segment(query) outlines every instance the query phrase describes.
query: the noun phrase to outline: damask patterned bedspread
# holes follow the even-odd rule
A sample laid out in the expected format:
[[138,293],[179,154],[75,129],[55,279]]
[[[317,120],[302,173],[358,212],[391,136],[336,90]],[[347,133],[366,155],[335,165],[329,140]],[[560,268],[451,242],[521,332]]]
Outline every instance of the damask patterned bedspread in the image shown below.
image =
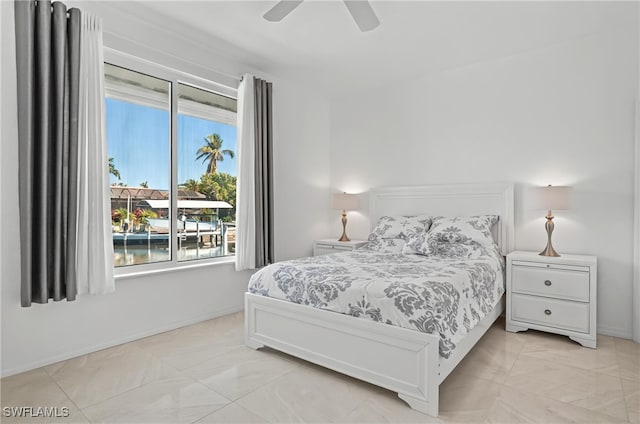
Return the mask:
[[441,357],[448,358],[462,338],[485,316],[494,308],[504,292],[504,261],[497,249],[483,249],[483,254],[473,259],[443,256],[384,253],[364,249],[351,252],[346,252],[281,262],[263,268],[252,276],[249,283],[249,292],[271,297],[428,333],[440,335],[439,349]]

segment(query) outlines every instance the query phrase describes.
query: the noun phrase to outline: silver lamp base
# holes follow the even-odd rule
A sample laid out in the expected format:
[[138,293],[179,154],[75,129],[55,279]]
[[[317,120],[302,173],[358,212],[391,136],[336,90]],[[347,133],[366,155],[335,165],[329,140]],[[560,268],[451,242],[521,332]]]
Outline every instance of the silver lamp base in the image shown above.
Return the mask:
[[538,254],[541,256],[557,257],[562,256],[556,252],[552,245],[551,239],[552,233],[554,229],[553,216],[550,210],[546,216],[547,222],[546,220],[545,226],[547,233],[548,238],[547,241],[547,245],[545,249]]
[[342,220],[343,230],[341,238],[337,241],[346,242],[350,241],[346,234],[347,215],[345,210],[343,210],[342,213]]
[[541,256],[558,257],[562,256],[556,252],[552,245],[548,244],[545,249],[541,252],[538,254]]

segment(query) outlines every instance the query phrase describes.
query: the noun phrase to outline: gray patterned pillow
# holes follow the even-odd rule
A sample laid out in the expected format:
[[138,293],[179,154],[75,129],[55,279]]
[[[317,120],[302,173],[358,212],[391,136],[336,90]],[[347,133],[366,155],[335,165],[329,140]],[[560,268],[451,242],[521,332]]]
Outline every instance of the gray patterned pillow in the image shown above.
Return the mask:
[[413,235],[408,239],[402,253],[409,254],[429,255],[431,252],[428,242],[428,232],[422,232]]
[[459,258],[472,259],[487,255],[487,246],[473,241],[468,243],[435,243],[431,246],[430,251],[432,255]]
[[406,243],[404,239],[400,238],[390,238],[386,239],[377,237],[372,240],[370,239],[368,245],[367,243],[367,248],[374,251],[390,253],[402,253]]
[[382,216],[370,234],[368,238],[369,243],[367,247],[371,250],[394,253],[399,253],[403,252],[406,241],[412,236],[419,233],[426,233],[431,224],[431,217],[426,215],[421,215],[417,216]]
[[479,215],[481,216],[457,217],[438,217],[434,218],[429,233],[429,238],[431,242],[444,243],[467,243],[475,242],[484,245],[492,245],[494,242],[491,230],[493,226],[500,218],[496,215]]
[[499,217],[495,215],[481,215],[483,216],[460,217],[434,217],[429,231],[424,234],[416,234],[407,241],[405,252],[409,249],[413,250],[416,254],[427,255],[433,254],[441,256],[466,258],[477,257],[483,254],[485,247],[495,245],[491,231],[492,226],[498,221]]

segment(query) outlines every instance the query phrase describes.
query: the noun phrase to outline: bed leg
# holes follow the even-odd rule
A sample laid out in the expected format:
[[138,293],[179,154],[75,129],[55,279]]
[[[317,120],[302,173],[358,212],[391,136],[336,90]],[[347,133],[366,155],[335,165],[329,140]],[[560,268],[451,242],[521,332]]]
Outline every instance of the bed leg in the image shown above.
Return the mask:
[[406,402],[411,408],[434,417],[438,417],[438,413],[439,401],[438,396],[435,396],[435,398],[430,400],[422,399],[407,395],[398,393],[399,398]]

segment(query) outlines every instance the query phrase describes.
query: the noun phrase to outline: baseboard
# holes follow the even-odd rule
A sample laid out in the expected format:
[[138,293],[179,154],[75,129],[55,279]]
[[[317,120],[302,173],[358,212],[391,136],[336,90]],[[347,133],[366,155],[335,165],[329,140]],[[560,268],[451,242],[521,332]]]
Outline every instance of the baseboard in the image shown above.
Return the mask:
[[217,318],[222,316],[241,311],[244,309],[244,304],[238,305],[195,317],[190,318],[186,320],[178,321],[146,331],[113,340],[62,354],[53,357],[8,369],[3,369],[0,374],[2,378],[28,371],[97,351],[126,343],[146,337],[158,334],[211,319]]
[[632,329],[624,329],[602,326],[598,326],[597,331],[598,334],[603,335],[610,336],[627,339],[632,339]]

